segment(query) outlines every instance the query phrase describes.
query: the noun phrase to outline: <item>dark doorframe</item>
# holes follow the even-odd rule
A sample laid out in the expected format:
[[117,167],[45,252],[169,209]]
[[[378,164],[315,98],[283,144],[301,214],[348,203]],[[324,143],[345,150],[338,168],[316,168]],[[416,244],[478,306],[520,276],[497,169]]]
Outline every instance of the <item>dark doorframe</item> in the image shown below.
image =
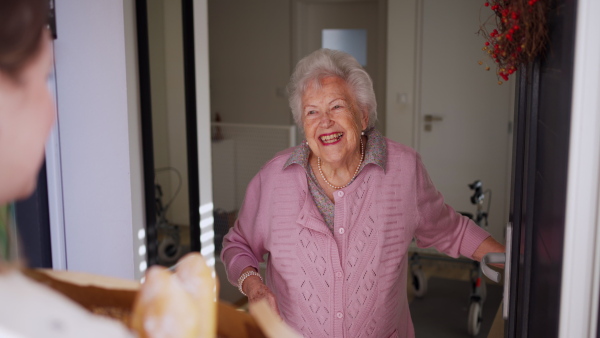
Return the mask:
[[566,210],[567,176],[569,149],[576,13],[577,5],[575,1],[557,0],[552,2],[548,18],[549,42],[545,55],[521,70],[518,84],[513,159],[512,193],[510,219],[513,225],[512,251],[509,310],[509,317],[505,327],[506,337],[557,337],[559,329],[563,244]]
[[197,137],[197,119],[196,90],[195,63],[194,22],[193,13],[193,0],[182,0],[182,12],[184,60],[185,99],[186,115],[187,158],[188,168],[189,195],[190,243],[190,251],[200,251],[201,247],[200,240],[200,192]]
[[[151,86],[148,23],[147,0],[136,0],[136,9],[140,90],[140,100],[142,135],[143,163],[146,215],[146,238],[148,267],[158,263],[158,242],[157,215],[155,188],[154,152],[152,126]],[[190,235],[190,250],[195,251],[200,251],[199,224],[199,177],[197,145],[196,104],[195,81],[193,19],[193,5],[192,0],[182,0],[183,44],[185,84],[186,136],[188,171],[188,176]]]
[[158,260],[158,234],[156,213],[155,180],[154,151],[152,127],[152,116],[151,93],[150,70],[149,45],[148,25],[147,4],[146,0],[136,0],[136,11],[138,54],[138,63],[140,102],[141,130],[142,144],[142,157],[144,180],[144,198],[145,206],[147,261],[149,266],[157,264]]

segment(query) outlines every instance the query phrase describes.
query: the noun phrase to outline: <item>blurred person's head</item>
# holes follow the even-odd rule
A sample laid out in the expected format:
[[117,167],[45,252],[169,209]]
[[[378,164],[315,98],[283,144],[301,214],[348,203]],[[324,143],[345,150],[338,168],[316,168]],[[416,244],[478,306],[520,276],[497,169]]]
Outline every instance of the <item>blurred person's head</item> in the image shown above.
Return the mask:
[[0,205],[16,199],[27,197],[35,188],[38,172],[43,160],[45,144],[55,118],[54,105],[47,83],[48,76],[51,70],[52,58],[50,35],[47,29],[48,11],[48,0],[0,0]]

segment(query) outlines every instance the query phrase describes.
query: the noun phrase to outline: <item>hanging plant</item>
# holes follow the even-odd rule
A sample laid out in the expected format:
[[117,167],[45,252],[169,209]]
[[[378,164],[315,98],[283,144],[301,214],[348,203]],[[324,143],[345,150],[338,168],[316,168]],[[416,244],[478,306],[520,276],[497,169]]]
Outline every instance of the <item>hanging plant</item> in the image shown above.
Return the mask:
[[[492,0],[485,2],[483,11],[490,10],[494,12],[480,26],[480,33],[485,39],[483,50],[493,61],[497,69],[498,83],[503,84],[502,80],[506,81],[523,65],[531,62],[544,51],[548,38],[546,16],[548,5],[546,0]],[[490,66],[485,61],[479,61],[479,65],[484,65],[486,70],[490,70]]]

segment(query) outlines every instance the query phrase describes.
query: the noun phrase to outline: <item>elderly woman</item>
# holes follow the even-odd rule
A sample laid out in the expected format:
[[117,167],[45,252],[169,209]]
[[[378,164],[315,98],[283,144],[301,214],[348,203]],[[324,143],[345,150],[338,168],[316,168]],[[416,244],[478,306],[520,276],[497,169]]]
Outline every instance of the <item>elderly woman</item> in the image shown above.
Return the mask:
[[[362,336],[385,337],[413,337],[414,333],[407,300],[407,250],[414,237],[419,247],[432,247],[452,257],[464,256],[479,260],[488,252],[503,252],[504,248],[468,218],[460,215],[444,202],[442,195],[436,190],[418,155],[413,149],[384,138],[374,127],[377,115],[375,97],[370,77],[354,58],[343,52],[321,49],[299,61],[289,83],[290,105],[296,122],[304,131],[306,141],[298,146],[279,153],[263,167],[250,183],[236,224],[225,237],[222,254],[229,280],[248,296],[250,302],[266,299],[288,324],[304,335],[310,337],[339,337]],[[267,253],[266,285],[256,271]]]

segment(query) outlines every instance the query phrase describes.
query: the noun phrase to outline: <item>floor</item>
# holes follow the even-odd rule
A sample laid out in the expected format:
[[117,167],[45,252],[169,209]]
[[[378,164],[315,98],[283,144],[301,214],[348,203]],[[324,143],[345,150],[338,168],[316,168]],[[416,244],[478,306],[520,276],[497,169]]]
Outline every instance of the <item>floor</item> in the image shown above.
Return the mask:
[[[408,296],[411,309],[411,313],[417,338],[458,337],[472,337],[467,331],[471,289],[470,274],[472,265],[458,262],[422,259],[421,269],[426,275],[428,282],[427,293],[421,298],[416,298],[412,286],[412,278],[409,274],[408,286]],[[500,308],[502,292],[502,286],[485,278],[487,287],[487,297],[483,305],[483,317],[480,332],[476,337],[491,337],[496,338],[503,337],[503,321],[497,315]]]

